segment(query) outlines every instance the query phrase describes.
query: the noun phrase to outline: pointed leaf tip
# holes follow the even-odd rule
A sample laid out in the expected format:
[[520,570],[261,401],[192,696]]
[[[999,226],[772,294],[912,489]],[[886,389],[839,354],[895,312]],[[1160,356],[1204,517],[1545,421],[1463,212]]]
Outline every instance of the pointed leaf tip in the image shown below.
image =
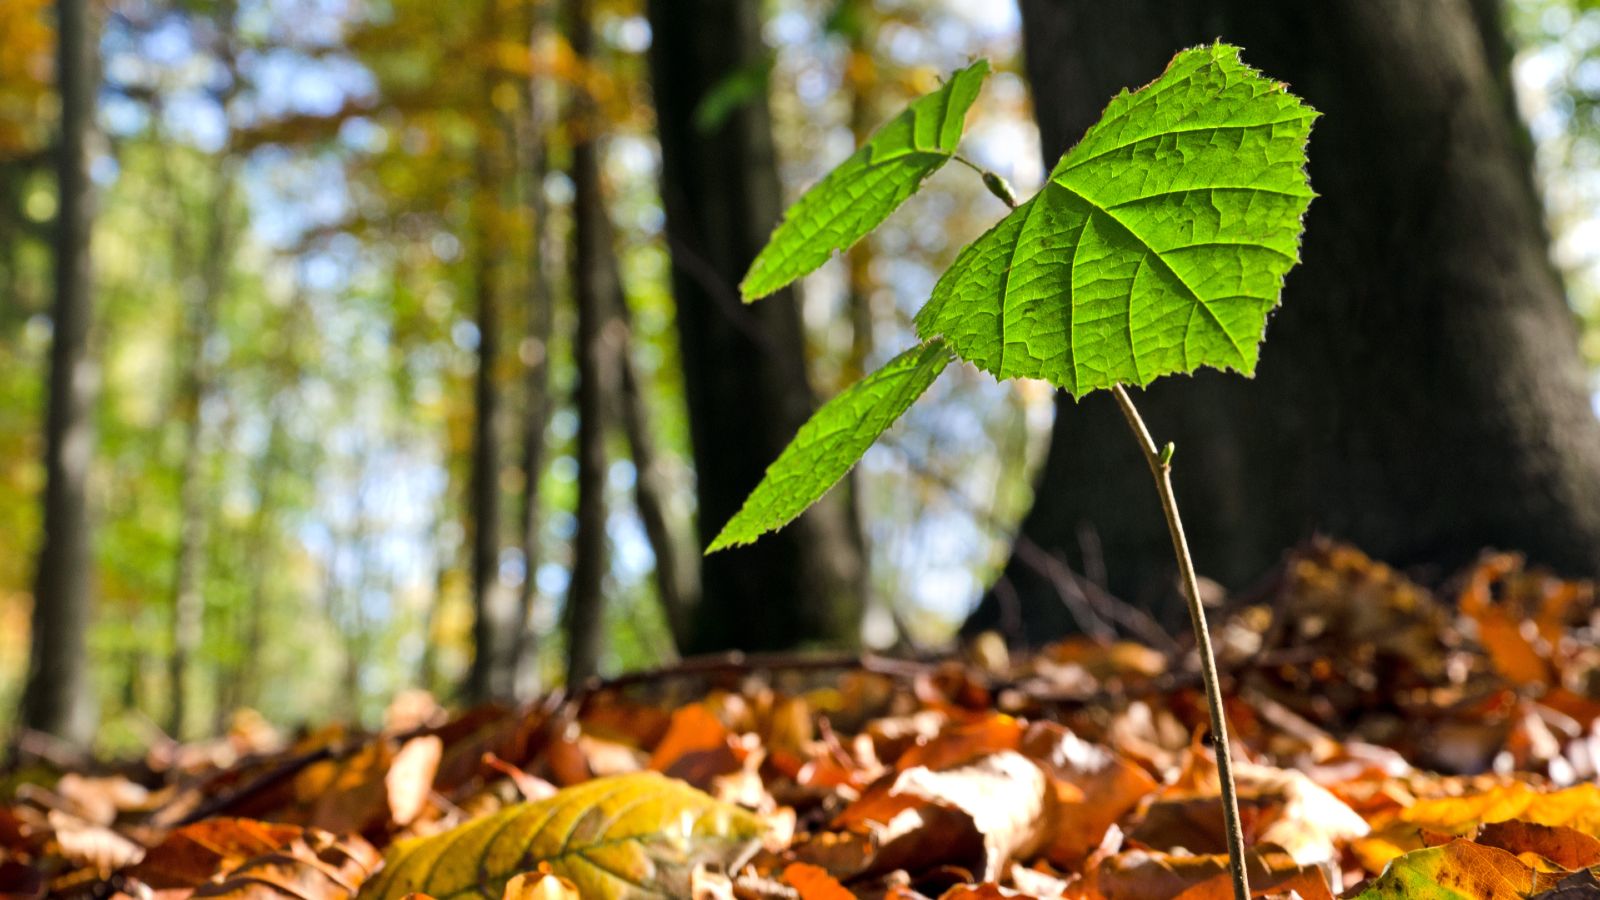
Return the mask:
[[843,478],[881,434],[923,394],[952,359],[950,352],[941,342],[933,341],[912,348],[846,389],[819,409],[802,427],[736,513],[707,548],[706,555],[730,547],[752,543],[764,533],[776,531],[800,515]]
[[953,74],[942,87],[918,99],[875,132],[860,148],[814,185],[791,206],[740,282],[741,298],[748,303],[771,294],[820,267],[837,252],[843,252],[878,225],[954,155],[969,110],[990,70],[987,60],[980,59]]

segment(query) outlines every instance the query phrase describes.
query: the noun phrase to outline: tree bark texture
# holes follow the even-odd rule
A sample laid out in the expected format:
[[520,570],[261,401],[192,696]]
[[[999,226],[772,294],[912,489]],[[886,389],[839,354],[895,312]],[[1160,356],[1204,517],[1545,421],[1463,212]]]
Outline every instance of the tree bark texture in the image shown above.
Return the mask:
[[[509,137],[500,116],[487,107],[479,111],[472,211],[474,233],[474,273],[478,342],[474,394],[475,419],[471,473],[471,568],[473,592],[473,654],[465,691],[471,702],[510,699],[514,692],[515,659],[513,655],[517,600],[499,575],[501,545],[500,432],[501,388],[497,375],[502,339],[502,260],[505,256],[503,186],[510,181]],[[498,39],[497,3],[484,6],[483,35],[489,41]],[[484,97],[491,97],[500,79],[492,71],[484,76]]]
[[[547,83],[547,76],[537,71],[525,84],[525,114],[522,118],[523,184],[532,224],[532,243],[527,272],[527,328],[524,341],[523,366],[524,404],[522,426],[523,501],[518,522],[525,573],[517,599],[516,625],[510,650],[515,692],[531,694],[539,690],[536,658],[538,638],[533,629],[533,616],[538,598],[537,573],[540,562],[540,486],[546,455],[546,432],[551,411],[549,359],[554,332],[555,291],[551,279],[555,241],[544,185],[550,166],[546,132],[553,126],[553,84]],[[537,53],[548,24],[545,4],[535,4],[528,45]]]
[[[816,406],[806,372],[803,330],[794,293],[786,289],[749,307],[741,303],[736,286],[778,219],[783,194],[777,177],[770,117],[764,95],[745,101],[714,128],[701,130],[695,113],[706,96],[729,77],[763,65],[758,5],[740,0],[651,0],[647,7],[653,33],[650,62],[662,154],[662,191],[697,484],[699,546],[708,545]],[[701,599],[684,650],[693,653],[735,648],[766,650],[813,643],[856,644],[865,592],[863,552],[846,492],[835,492],[784,530],[752,545],[701,558]]]
[[[1154,432],[1175,440],[1177,488],[1200,571],[1237,588],[1262,574],[1287,548],[1316,531],[1351,541],[1400,566],[1455,567],[1487,545],[1525,550],[1536,560],[1577,575],[1600,569],[1600,432],[1585,386],[1573,322],[1554,268],[1519,125],[1510,114],[1502,37],[1481,27],[1494,4],[1477,0],[1178,1],[1023,0],[1025,52],[1048,163],[1072,144],[1117,90],[1150,82],[1176,50],[1220,38],[1245,47],[1245,61],[1282,80],[1322,112],[1310,143],[1310,177],[1319,195],[1308,215],[1302,264],[1290,274],[1254,380],[1217,372],[1163,379],[1137,399]],[[1142,459],[1123,433],[1112,398],[1098,393],[1078,404],[1061,397],[1052,442],[1021,536],[1050,552],[1071,559],[1083,523],[1099,534],[1113,589],[1128,598],[1171,593],[1172,559]],[[1014,596],[1031,642],[1075,627],[1044,577],[1014,556],[1002,577],[1009,590],[992,590],[966,625],[970,632],[1004,620],[1004,596]]]
[[[580,92],[573,99],[575,122],[571,147],[574,245],[572,279],[577,318],[574,352],[577,364],[576,406],[578,415],[576,529],[565,612],[568,644],[568,684],[577,685],[597,675],[604,646],[604,579],[608,563],[606,483],[606,401],[614,387],[616,354],[607,347],[606,325],[613,299],[619,292],[604,207],[598,145],[592,120],[596,113],[589,99]],[[569,40],[578,59],[588,61],[593,43],[586,0],[568,0]]]
[[86,143],[94,112],[93,30],[86,0],[58,0],[58,79],[61,102],[60,132],[56,154],[58,205],[55,237],[53,323],[46,421],[44,426],[46,483],[43,501],[43,537],[35,583],[29,668],[21,704],[20,724],[80,743],[88,742],[93,729],[93,705],[89,690],[86,637],[92,614],[92,549],[87,486],[95,442],[93,415],[99,372],[88,345],[93,311],[89,242],[93,214]]

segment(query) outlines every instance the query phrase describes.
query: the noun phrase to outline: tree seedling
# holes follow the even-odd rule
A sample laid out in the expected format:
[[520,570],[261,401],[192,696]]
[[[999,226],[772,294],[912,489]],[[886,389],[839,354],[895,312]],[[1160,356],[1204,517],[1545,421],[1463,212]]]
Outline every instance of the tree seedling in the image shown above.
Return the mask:
[[1315,112],[1285,88],[1242,63],[1238,48],[1219,43],[1180,52],[1151,85],[1116,96],[1078,144],[1063,155],[1038,193],[1019,205],[1005,181],[957,154],[964,121],[990,68],[981,60],[955,73],[941,88],[913,102],[792,205],[740,285],[746,303],[768,295],[814,270],[873,230],[935,171],[953,158],[979,171],[987,188],[1013,210],[961,251],[915,319],[920,343],[831,399],[803,427],[706,552],[749,543],[793,520],[842,478],[881,434],[927,389],[955,356],[999,378],[1041,378],[1079,398],[1099,388],[1111,391],[1148,462],[1165,514],[1198,647],[1219,774],[1235,896],[1248,899],[1243,843],[1217,671],[1194,569],[1171,484],[1172,444],[1156,445],[1125,388],[1206,366],[1253,375],[1269,312],[1278,304],[1284,276],[1298,260],[1303,216],[1313,196],[1305,171],[1305,149]]

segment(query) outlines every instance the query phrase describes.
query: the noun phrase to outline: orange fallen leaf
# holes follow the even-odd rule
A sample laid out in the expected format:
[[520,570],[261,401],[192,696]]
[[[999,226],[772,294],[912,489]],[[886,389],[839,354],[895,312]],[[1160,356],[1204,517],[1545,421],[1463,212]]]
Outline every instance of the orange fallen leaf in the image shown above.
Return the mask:
[[840,884],[834,877],[821,867],[805,863],[792,863],[785,868],[781,878],[798,892],[799,900],[853,900],[854,895]]

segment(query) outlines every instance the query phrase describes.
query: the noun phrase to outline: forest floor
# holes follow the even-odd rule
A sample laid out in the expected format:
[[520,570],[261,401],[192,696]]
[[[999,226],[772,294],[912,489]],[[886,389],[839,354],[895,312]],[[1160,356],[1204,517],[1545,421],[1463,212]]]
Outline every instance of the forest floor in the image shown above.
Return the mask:
[[[71,766],[25,759],[0,782],[0,898],[240,896],[286,898],[514,897],[892,898],[1231,898],[1198,668],[1187,650],[1074,639],[1018,659],[981,640],[966,659],[908,661],[869,657],[727,657],[601,683],[520,709],[478,708],[452,715],[422,694],[396,697],[379,734],[329,726],[285,742],[263,724],[212,742],[167,746],[132,764]],[[1435,594],[1347,547],[1320,544],[1295,554],[1257,603],[1231,609],[1217,629],[1255,895],[1282,897],[1570,898],[1600,896],[1600,651],[1594,588],[1525,569],[1515,556],[1488,556]]]

